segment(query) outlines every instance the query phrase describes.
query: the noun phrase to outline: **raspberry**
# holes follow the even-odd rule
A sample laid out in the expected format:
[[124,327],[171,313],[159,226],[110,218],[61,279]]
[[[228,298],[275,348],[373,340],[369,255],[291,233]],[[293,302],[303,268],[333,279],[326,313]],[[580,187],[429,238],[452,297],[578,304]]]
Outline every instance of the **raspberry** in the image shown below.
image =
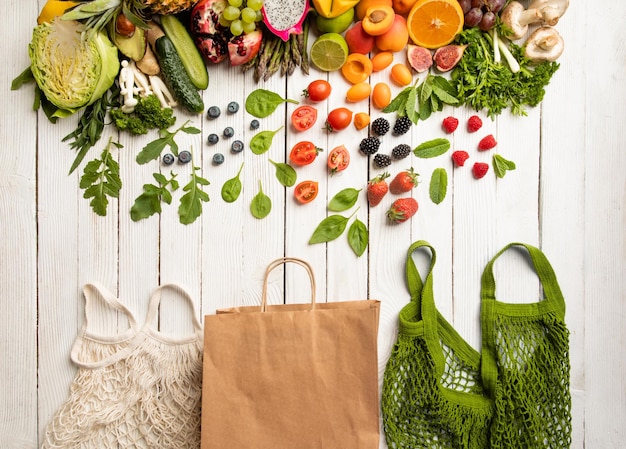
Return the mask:
[[406,116],[400,116],[394,125],[393,130],[393,134],[397,135],[401,135],[406,134],[409,130],[412,124],[411,120]]
[[478,150],[483,151],[489,150],[493,148],[497,145],[497,143],[493,135],[491,134],[486,136],[482,139],[481,140],[478,145]]
[[472,133],[478,131],[482,126],[482,120],[476,115],[472,115],[468,120],[467,124],[467,128],[468,132]]
[[477,162],[473,164],[472,170],[473,176],[477,179],[479,179],[485,176],[489,169],[489,165],[487,163],[481,162]]
[[361,152],[366,155],[370,155],[375,154],[378,150],[380,146],[380,140],[376,137],[372,136],[370,137],[364,138],[361,142],[359,147]]
[[459,123],[459,120],[454,117],[450,116],[443,119],[442,126],[445,131],[445,132],[449,134],[454,132],[457,128]]
[[459,167],[464,166],[466,160],[469,159],[469,155],[466,151],[458,150],[459,151],[454,151],[451,156],[456,166]]
[[388,132],[390,128],[389,122],[384,118],[381,117],[376,119],[372,122],[371,128],[373,132],[379,136],[383,136],[384,135]]
[[381,153],[374,155],[374,165],[378,167],[378,168],[382,168],[386,167],[390,165],[392,161],[390,156],[385,154],[379,154]]
[[392,157],[395,159],[401,159],[405,158],[409,155],[411,151],[411,147],[407,144],[399,144],[392,149]]

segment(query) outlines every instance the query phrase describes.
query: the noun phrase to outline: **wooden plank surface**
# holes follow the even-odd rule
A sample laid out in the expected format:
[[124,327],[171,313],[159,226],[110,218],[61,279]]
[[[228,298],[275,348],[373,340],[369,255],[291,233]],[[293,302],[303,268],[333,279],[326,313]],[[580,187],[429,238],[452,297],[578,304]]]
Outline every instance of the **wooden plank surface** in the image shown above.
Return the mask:
[[[368,225],[370,244],[365,254],[357,259],[344,236],[327,244],[307,244],[316,225],[328,214],[327,201],[344,187],[364,189],[368,180],[379,172],[356,148],[364,133],[351,128],[331,135],[318,128],[297,134],[287,120],[296,105],[286,104],[261,122],[261,130],[275,130],[284,125],[267,154],[229,154],[227,138],[214,147],[206,144],[207,135],[233,125],[237,137],[247,143],[254,133],[248,127],[252,117],[242,109],[246,97],[254,88],[263,87],[304,102],[301,91],[314,78],[327,78],[334,86],[330,101],[318,105],[320,127],[331,108],[342,106],[348,85],[338,73],[278,76],[257,85],[251,76],[225,64],[209,67],[210,86],[203,94],[206,106],[218,105],[224,112],[229,101],[238,101],[242,110],[212,121],[178,111],[178,126],[188,120],[203,133],[181,136],[179,146],[194,149],[194,162],[210,182],[201,218],[187,227],[178,223],[177,208],[180,189],[161,215],[135,223],[128,211],[154,172],[175,172],[182,187],[189,179],[191,165],[163,168],[157,161],[141,166],[134,161],[137,153],[152,137],[131,138],[108,131],[90,158],[96,157],[110,134],[124,146],[114,152],[124,184],[119,200],[111,201],[106,218],[94,215],[77,184],[83,168],[67,175],[75,154],[60,140],[75,128],[77,116],[50,125],[41,112],[32,112],[33,89],[9,90],[10,83],[28,64],[27,46],[42,1],[7,0],[7,13],[0,18],[6,37],[1,44],[7,61],[0,70],[0,103],[4,105],[0,121],[0,228],[2,232],[0,275],[0,312],[3,317],[0,378],[0,448],[36,448],[46,424],[66,397],[75,371],[68,354],[83,320],[82,286],[96,280],[120,296],[141,324],[144,320],[151,291],[160,284],[174,282],[185,286],[194,300],[196,315],[209,314],[222,307],[259,304],[264,270],[271,260],[286,255],[306,259],[314,266],[319,301],[372,298],[382,301],[379,341],[379,370],[381,377],[396,336],[398,310],[409,300],[403,276],[406,251],[411,243],[423,238],[436,247],[435,294],[439,309],[474,347],[480,348],[480,276],[487,261],[506,244],[515,240],[540,246],[551,261],[565,296],[571,348],[574,448],[620,448],[626,436],[626,365],[622,356],[626,336],[624,211],[626,140],[624,20],[626,5],[619,0],[606,1],[601,8],[590,2],[573,2],[558,26],[567,46],[543,103],[523,117],[502,114],[493,121],[483,116],[481,135],[493,133],[499,142],[495,151],[518,166],[499,181],[492,174],[476,182],[468,168],[454,169],[448,157],[396,161],[388,170],[393,174],[412,165],[420,175],[421,184],[413,192],[421,207],[411,222],[391,226],[383,215],[392,198],[370,209],[362,193],[355,216]],[[447,108],[400,137],[385,136],[381,150],[388,153],[397,142],[415,145],[436,137],[449,137],[454,149],[467,149],[474,158],[488,161],[492,154],[476,154],[477,137],[461,130],[472,110]],[[278,184],[271,161],[286,162],[292,145],[301,140],[311,140],[326,150],[313,165],[297,168],[298,180],[312,179],[320,182],[320,196],[306,207],[295,203],[292,190]],[[511,252],[496,263],[499,298],[517,303],[538,300],[541,291],[523,256]],[[270,302],[303,302],[309,298],[308,282],[302,269],[290,266],[272,273],[269,285]],[[175,296],[164,294],[159,321],[160,330],[182,334],[190,330],[189,312]],[[329,177],[324,163],[329,150],[344,143],[351,150],[352,162],[347,172]],[[447,198],[437,206],[427,197],[431,172],[441,166],[450,174]],[[224,182],[235,176],[242,164],[243,195],[233,204],[224,203],[219,192]],[[125,329],[126,319],[96,308],[94,326],[109,333]],[[259,187],[272,199],[272,212],[263,220],[254,219],[248,208]],[[449,114],[460,118],[460,129],[450,137],[443,134],[440,121]],[[364,102],[352,105],[353,111],[369,111],[373,119],[384,114]],[[210,162],[215,151],[223,152],[227,160],[219,168]],[[385,73],[376,73],[370,82],[389,81]],[[418,267],[425,269],[426,259],[417,255]]]

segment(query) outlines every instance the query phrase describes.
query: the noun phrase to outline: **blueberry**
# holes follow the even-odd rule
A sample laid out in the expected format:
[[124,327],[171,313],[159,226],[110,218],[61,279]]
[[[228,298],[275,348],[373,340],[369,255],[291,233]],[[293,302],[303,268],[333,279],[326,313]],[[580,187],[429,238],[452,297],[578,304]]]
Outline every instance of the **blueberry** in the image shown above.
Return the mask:
[[234,153],[238,153],[244,150],[244,143],[240,140],[236,140],[232,142],[231,147],[231,151]]
[[234,129],[231,127],[226,127],[223,132],[223,136],[227,138],[229,138],[234,136]]
[[260,124],[258,120],[254,119],[250,122],[250,128],[251,130],[255,130],[259,128],[260,126]]
[[224,161],[224,155],[221,153],[215,153],[212,159],[213,163],[213,164],[218,165],[222,164]]
[[208,143],[211,144],[215,144],[219,141],[219,137],[217,134],[213,133],[208,136]]
[[207,115],[209,119],[214,119],[220,116],[221,112],[219,107],[215,106],[211,106],[208,110]]
[[173,154],[169,153],[162,155],[162,163],[166,165],[170,165],[174,163],[175,159]]
[[178,160],[181,164],[185,164],[190,162],[192,160],[192,156],[190,152],[185,150],[183,151],[181,151],[178,156]]
[[228,112],[232,114],[236,113],[239,109],[239,105],[237,102],[233,101],[229,103],[227,107]]

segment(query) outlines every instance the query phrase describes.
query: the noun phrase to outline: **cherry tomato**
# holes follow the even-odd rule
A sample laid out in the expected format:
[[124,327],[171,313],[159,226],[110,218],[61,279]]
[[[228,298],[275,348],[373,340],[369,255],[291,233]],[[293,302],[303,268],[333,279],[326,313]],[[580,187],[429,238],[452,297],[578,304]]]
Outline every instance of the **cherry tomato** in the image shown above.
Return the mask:
[[308,165],[312,163],[316,158],[319,152],[323,151],[322,149],[315,146],[312,142],[308,141],[302,141],[295,144],[292,148],[290,155],[290,161],[296,165],[301,166]]
[[344,107],[340,107],[335,109],[330,112],[326,121],[325,128],[330,132],[342,130],[348,127],[352,120],[352,111]]
[[332,150],[329,155],[327,163],[328,167],[331,171],[331,173],[341,172],[347,168],[350,162],[350,153],[344,145],[340,145]]
[[332,89],[330,83],[324,80],[317,80],[311,82],[308,86],[303,92],[303,95],[313,102],[319,102],[327,99],[330,95]]
[[296,185],[294,191],[294,195],[296,199],[299,203],[304,204],[311,202],[315,199],[319,191],[318,186],[318,182],[307,180],[308,181],[303,181]]
[[291,120],[292,124],[297,131],[304,131],[310,129],[315,123],[317,119],[317,111],[313,106],[304,105],[296,108],[293,112],[291,116]]

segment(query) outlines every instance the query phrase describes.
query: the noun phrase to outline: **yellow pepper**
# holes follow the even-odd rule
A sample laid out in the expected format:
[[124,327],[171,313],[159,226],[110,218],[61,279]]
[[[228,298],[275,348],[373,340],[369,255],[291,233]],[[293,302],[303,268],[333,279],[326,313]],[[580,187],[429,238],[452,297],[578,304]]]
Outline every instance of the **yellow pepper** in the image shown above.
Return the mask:
[[312,0],[314,8],[318,14],[326,18],[333,18],[337,17],[356,5],[360,0]]

